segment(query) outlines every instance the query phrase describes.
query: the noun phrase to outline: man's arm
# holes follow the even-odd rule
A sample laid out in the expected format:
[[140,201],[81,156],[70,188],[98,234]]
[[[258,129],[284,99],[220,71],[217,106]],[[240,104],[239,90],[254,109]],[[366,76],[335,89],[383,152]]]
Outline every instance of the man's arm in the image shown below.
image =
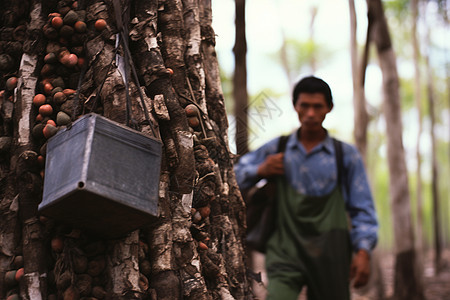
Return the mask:
[[[279,138],[275,138],[254,151],[246,154],[239,159],[239,162],[235,165],[234,169],[239,187],[245,189],[250,187],[257,183],[260,179],[269,177],[272,175],[276,175],[280,173],[280,161],[279,154],[276,154]],[[282,164],[282,158],[281,160],[281,166]]]
[[370,270],[370,253],[375,246],[377,241],[378,224],[373,199],[361,156],[355,147],[349,145],[345,145],[344,154],[344,165],[346,169],[346,174],[347,210],[351,219],[352,228],[350,233],[353,248],[355,252],[351,268],[351,278],[354,279],[353,284],[356,287],[360,287],[366,284],[369,278]]

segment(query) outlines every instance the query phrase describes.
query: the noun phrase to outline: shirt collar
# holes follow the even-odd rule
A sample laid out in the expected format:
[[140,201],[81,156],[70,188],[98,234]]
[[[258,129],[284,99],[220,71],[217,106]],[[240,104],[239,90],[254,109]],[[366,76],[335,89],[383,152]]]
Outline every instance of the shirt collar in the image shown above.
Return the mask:
[[[321,143],[316,146],[314,152],[324,150],[331,154],[334,153],[334,146],[333,141],[331,137],[328,133],[328,130],[326,133],[326,137]],[[304,152],[304,148],[301,144],[297,137],[297,131],[295,131],[289,136],[286,147],[291,148],[302,149]]]

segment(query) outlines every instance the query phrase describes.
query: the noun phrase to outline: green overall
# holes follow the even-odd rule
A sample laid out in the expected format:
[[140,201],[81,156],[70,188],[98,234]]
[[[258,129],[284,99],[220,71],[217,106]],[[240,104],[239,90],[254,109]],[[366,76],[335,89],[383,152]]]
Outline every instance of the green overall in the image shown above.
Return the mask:
[[268,300],[278,299],[282,300],[297,299],[302,287],[307,285],[308,300],[350,300],[349,289],[349,277],[351,250],[345,204],[339,185],[329,194],[321,197],[308,196],[300,194],[285,180],[279,179],[277,183],[278,198],[277,215],[277,225],[274,233],[268,241],[266,256],[266,266],[269,280],[268,289]]

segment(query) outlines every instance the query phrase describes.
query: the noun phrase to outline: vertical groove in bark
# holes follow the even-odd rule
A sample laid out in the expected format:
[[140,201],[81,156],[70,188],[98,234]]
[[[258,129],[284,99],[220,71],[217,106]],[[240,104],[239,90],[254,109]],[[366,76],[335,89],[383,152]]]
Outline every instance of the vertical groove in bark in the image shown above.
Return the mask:
[[236,132],[235,134],[237,154],[239,155],[243,155],[249,151],[248,144],[248,118],[247,114],[248,104],[247,81],[247,61],[246,57],[247,51],[245,19],[245,0],[235,0],[235,44],[233,49],[235,61],[235,65],[233,79],[233,95],[235,103],[235,128]]
[[189,80],[190,86],[192,87],[195,98],[193,100],[197,102],[205,113],[207,108],[205,98],[205,72],[203,68],[203,59],[201,53],[201,37],[200,16],[198,2],[197,0],[182,0],[183,6],[184,25],[186,29],[186,42],[187,40],[185,58],[187,72],[187,76],[186,80]]
[[209,119],[217,125],[218,129],[223,135],[224,141],[228,141],[228,135],[227,131],[228,127],[228,123],[226,115],[224,100],[220,78],[220,74],[216,51],[215,50],[215,34],[211,25],[212,21],[211,0],[199,0],[200,10],[200,19],[202,39],[202,51],[205,75],[206,89],[207,108]]
[[159,31],[161,34],[161,47],[160,49],[165,66],[172,69],[174,73],[171,78],[171,83],[177,94],[181,96],[178,100],[182,107],[186,105],[185,99],[192,99],[187,84],[186,77],[187,73],[185,61],[186,41],[185,42],[186,31],[184,27],[184,24],[181,0],[176,0],[172,1],[165,1],[163,5],[164,9],[159,11],[158,18]]
[[[145,13],[138,13],[138,25],[148,23],[147,28],[141,36],[137,30],[132,31],[135,47],[141,51],[139,64],[140,76],[144,77],[149,96],[153,99],[162,95],[166,105],[170,122],[160,120],[161,130],[161,135],[165,145],[168,169],[169,173],[161,178],[165,192],[160,196],[160,206],[167,207],[170,212],[166,220],[172,224],[163,222],[157,227],[156,232],[161,232],[158,228],[170,228],[172,233],[162,240],[156,233],[151,234],[151,243],[157,251],[171,251],[174,255],[164,255],[165,259],[156,260],[152,268],[153,272],[151,281],[156,280],[157,284],[151,284],[157,295],[163,299],[176,299],[180,297],[190,298],[208,299],[205,283],[200,273],[200,265],[198,255],[189,229],[191,220],[190,211],[192,204],[192,191],[194,175],[192,171],[193,162],[193,136],[188,127],[186,116],[176,93],[180,94],[186,98],[191,98],[186,92],[186,72],[184,62],[184,42],[180,34],[182,30],[181,3],[175,1],[164,4],[164,9],[158,13],[155,6],[148,5]],[[162,42],[164,51],[162,54],[156,42],[157,25],[154,21],[157,14],[162,30]],[[183,290],[178,293],[171,284],[179,286],[177,275],[181,281]],[[170,67],[174,71],[173,76],[169,78],[170,74],[166,66]],[[138,7],[145,7],[146,3],[137,3]],[[144,68],[145,64],[151,68]],[[174,273],[175,269],[178,275]]]
[[46,250],[44,242],[45,238],[43,227],[38,218],[36,217],[30,218],[24,222],[23,231],[23,240],[24,272],[25,270],[24,281],[22,292],[22,298],[25,299],[36,300],[45,299],[45,295],[47,295],[47,279],[48,273],[46,262],[42,258],[46,256]]
[[2,8],[0,12],[0,21],[2,34],[0,36],[0,52],[2,63],[0,71],[1,80],[0,87],[4,91],[0,97],[0,169],[0,285],[0,298],[5,300],[7,293],[19,293],[18,286],[11,287],[5,278],[6,272],[11,271],[18,268],[12,262],[16,256],[22,257],[21,237],[22,225],[19,218],[19,199],[15,179],[15,161],[20,153],[23,149],[19,149],[16,140],[17,134],[16,125],[18,122],[14,114],[15,107],[14,102],[16,96],[14,90],[6,89],[6,80],[12,76],[18,76],[18,72],[22,56],[22,41],[16,41],[13,36],[14,31],[28,12],[29,1],[24,1],[20,3],[17,1],[6,3],[2,2]]
[[[218,157],[217,161],[222,172],[223,188],[221,188],[222,194],[221,202],[229,203],[228,209],[229,209],[228,215],[235,241],[237,242],[233,245],[227,241],[227,250],[224,254],[224,259],[228,274],[230,277],[232,295],[238,299],[242,299],[249,294],[249,284],[246,275],[246,268],[247,264],[245,255],[241,255],[245,252],[243,248],[244,243],[246,223],[245,218],[245,206],[238,187],[230,160],[226,154],[229,153],[227,142],[227,135],[221,138],[220,134],[226,134],[227,130],[226,124],[226,115],[225,112],[219,115],[221,119],[215,119],[216,124],[224,124],[218,129],[220,133],[217,137],[223,150],[218,152]],[[208,105],[208,112],[211,116],[211,111],[224,111],[223,97],[220,87],[220,79],[217,60],[212,42],[209,38],[212,31],[211,24],[211,12],[210,1],[200,1],[204,8],[200,10],[206,14],[202,18],[202,31],[206,34],[203,39],[204,42],[203,51],[205,57],[204,61],[210,63],[205,68],[205,73],[215,80],[207,81],[207,94],[218,97],[207,97]],[[213,222],[217,227],[221,223]],[[208,90],[214,91],[214,93],[208,93]],[[235,255],[240,251],[240,256]],[[215,93],[218,90],[219,94]],[[227,263],[230,261],[234,263]]]
[[[394,296],[398,299],[424,299],[423,281],[418,269],[415,251],[414,236],[411,218],[410,196],[409,195],[407,171],[402,140],[402,127],[399,88],[399,82],[394,51],[393,51],[387,23],[385,18],[382,4],[380,0],[368,0],[369,21],[373,18],[374,24],[373,28],[374,32],[373,39],[375,43],[383,76],[384,112],[386,118],[388,159],[390,178],[390,190],[396,248],[395,284]],[[409,253],[405,257],[403,253]]]
[[109,242],[108,267],[112,281],[111,292],[119,299],[139,299],[139,296],[142,292],[139,286],[139,277],[140,275],[138,261],[139,239],[139,231],[137,230],[130,233],[126,238],[115,240]]
[[[42,299],[47,293],[47,268],[46,263],[43,259],[45,252],[43,228],[37,217],[37,208],[41,199],[42,185],[42,180],[38,173],[37,153],[31,150],[35,147],[31,137],[31,128],[34,115],[32,108],[32,102],[37,82],[36,71],[38,60],[37,50],[41,49],[42,41],[39,31],[44,22],[42,18],[41,2],[32,2],[30,14],[31,19],[28,29],[28,39],[24,44],[25,53],[23,54],[19,70],[20,78],[16,94],[15,113],[16,130],[15,137],[18,142],[14,157],[15,175],[20,211],[20,216],[22,223],[22,252],[24,259],[24,278],[20,294],[23,299]],[[27,47],[32,43],[35,47]]]
[[[165,65],[173,69],[174,73],[170,82],[166,78],[166,84],[160,85],[154,84],[148,88],[151,94],[164,94],[171,119],[172,130],[179,141],[177,151],[180,160],[180,164],[176,171],[172,173],[175,179],[185,186],[180,186],[177,193],[170,192],[169,196],[172,204],[173,248],[176,266],[178,270],[183,289],[182,294],[185,299],[209,299],[210,295],[207,290],[206,283],[201,274],[202,267],[196,246],[197,244],[193,239],[189,229],[191,225],[191,210],[193,203],[193,181],[187,182],[183,178],[193,178],[192,175],[199,176],[192,173],[194,143],[192,134],[186,122],[186,116],[182,108],[185,104],[184,98],[192,99],[191,95],[185,91],[188,90],[186,77],[187,71],[190,67],[186,65],[185,59],[186,55],[186,41],[184,40],[187,30],[184,26],[183,13],[183,7],[181,1],[165,2],[164,10],[159,11],[160,30],[162,37],[162,55]],[[173,124],[175,119],[185,121],[177,124]],[[166,90],[165,86],[169,87],[171,83],[174,90]],[[193,90],[194,95],[202,93],[198,90]],[[170,191],[177,191],[176,187],[172,186]],[[180,182],[177,174],[182,175]],[[201,88],[193,84],[192,88]]]

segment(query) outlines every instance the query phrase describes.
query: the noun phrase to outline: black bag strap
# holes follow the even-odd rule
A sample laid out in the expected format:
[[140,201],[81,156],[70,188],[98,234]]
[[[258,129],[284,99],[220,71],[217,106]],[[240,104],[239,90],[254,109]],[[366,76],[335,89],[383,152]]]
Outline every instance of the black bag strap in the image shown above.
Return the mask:
[[343,149],[342,142],[334,138],[332,138],[335,150],[335,154],[337,167],[337,177],[338,175],[337,181],[340,186],[343,186],[344,182],[345,170],[343,160]]
[[280,136],[278,144],[277,153],[285,152],[286,147],[288,139],[289,139],[289,135],[282,135],[284,136]]

